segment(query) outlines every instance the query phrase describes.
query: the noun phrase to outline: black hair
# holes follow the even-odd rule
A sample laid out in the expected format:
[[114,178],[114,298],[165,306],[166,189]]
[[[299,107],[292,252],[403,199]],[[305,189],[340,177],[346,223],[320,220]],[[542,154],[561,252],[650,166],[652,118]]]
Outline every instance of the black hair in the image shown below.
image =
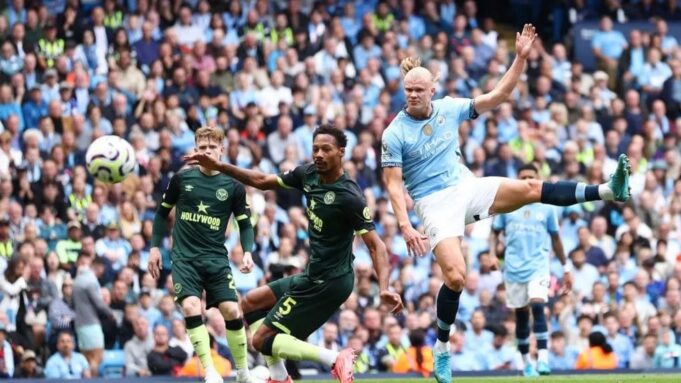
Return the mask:
[[527,163],[523,165],[518,169],[517,173],[519,173],[526,170],[530,170],[533,171],[538,174],[538,170],[536,166],[532,163]]
[[608,344],[606,338],[604,334],[600,332],[591,332],[588,338],[590,347],[600,347],[605,354],[609,354],[613,352],[612,345]]
[[423,349],[425,342],[425,332],[420,329],[415,329],[409,333],[409,339],[410,343],[415,349],[415,356],[417,367],[419,370],[424,362]]
[[313,141],[319,134],[325,134],[330,135],[334,137],[337,145],[340,148],[345,148],[347,145],[347,137],[343,131],[330,124],[322,124],[313,132]]

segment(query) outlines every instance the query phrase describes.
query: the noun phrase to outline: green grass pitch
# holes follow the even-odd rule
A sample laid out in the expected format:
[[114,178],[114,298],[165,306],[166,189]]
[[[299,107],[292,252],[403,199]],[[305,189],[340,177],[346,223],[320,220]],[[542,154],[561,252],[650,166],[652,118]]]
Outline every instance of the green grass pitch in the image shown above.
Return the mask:
[[[452,383],[560,383],[632,383],[636,382],[647,383],[677,383],[681,382],[681,374],[628,374],[624,375],[610,374],[590,374],[586,375],[567,375],[551,376],[532,378],[525,378],[520,376],[506,377],[457,377],[455,376]],[[415,378],[403,379],[367,379],[355,378],[356,383],[410,383],[435,382],[434,378],[422,379]],[[331,381],[303,380],[304,383],[328,383],[333,381]]]

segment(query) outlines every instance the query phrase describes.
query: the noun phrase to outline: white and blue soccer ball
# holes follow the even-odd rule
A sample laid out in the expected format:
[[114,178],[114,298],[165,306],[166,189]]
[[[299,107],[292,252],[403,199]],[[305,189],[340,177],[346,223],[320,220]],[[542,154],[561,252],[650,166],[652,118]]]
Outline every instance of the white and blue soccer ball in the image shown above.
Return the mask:
[[136,170],[137,162],[134,149],[126,140],[120,137],[112,135],[106,135],[96,139],[89,147],[86,153],[86,163],[88,171],[93,177],[102,182],[110,184],[121,182],[130,174]]

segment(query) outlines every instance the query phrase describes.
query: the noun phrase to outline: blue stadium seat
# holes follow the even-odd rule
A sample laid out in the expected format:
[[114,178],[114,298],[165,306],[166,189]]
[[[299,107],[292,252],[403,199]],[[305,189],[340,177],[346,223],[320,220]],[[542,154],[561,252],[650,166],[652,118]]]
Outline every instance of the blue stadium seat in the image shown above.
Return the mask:
[[125,368],[125,358],[124,351],[120,350],[105,350],[102,362],[99,367],[99,372],[100,376],[106,378],[123,377]]

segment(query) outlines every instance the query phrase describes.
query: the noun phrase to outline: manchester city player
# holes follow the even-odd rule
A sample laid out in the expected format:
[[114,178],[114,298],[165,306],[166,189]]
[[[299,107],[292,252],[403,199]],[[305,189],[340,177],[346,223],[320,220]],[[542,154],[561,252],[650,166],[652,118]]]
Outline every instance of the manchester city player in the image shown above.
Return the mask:
[[[461,162],[458,127],[461,122],[491,110],[508,99],[524,69],[525,63],[537,35],[533,26],[528,24],[516,36],[516,58],[508,71],[490,92],[471,99],[445,97],[439,100],[432,100],[435,90],[435,79],[431,72],[420,65],[420,59],[407,58],[401,63],[407,104],[382,134],[382,165],[388,193],[402,233],[411,254],[422,255],[428,251],[427,240],[442,270],[444,282],[437,297],[438,339],[434,348],[434,372],[438,383],[451,383],[450,356],[448,342],[450,327],[455,320],[460,295],[464,286],[466,266],[461,248],[461,238],[465,225],[495,214],[511,212],[527,204],[538,202],[562,206],[596,200],[608,200],[625,201],[629,199],[628,181],[630,168],[626,155],[620,155],[617,169],[609,182],[601,185],[589,185],[573,182],[548,183],[537,180],[522,180],[493,177],[476,178]],[[415,230],[409,220],[405,202],[404,185],[415,203],[415,210],[425,228],[425,235]]]
[[[519,351],[523,358],[525,376],[549,375],[550,371],[548,360],[548,327],[545,315],[545,305],[548,300],[548,292],[550,280],[549,257],[551,247],[564,268],[564,284],[566,292],[571,289],[572,281],[570,270],[559,235],[558,220],[555,207],[534,202],[508,214],[499,215],[494,219],[492,249],[495,250],[502,231],[505,237],[504,266],[504,278],[507,294],[507,305],[516,311],[516,336]],[[532,312],[534,333],[537,341],[538,357],[536,369],[529,358],[529,342],[530,328],[529,323],[530,307]],[[518,170],[518,178],[522,180],[538,179],[538,170],[533,164],[526,164]]]

